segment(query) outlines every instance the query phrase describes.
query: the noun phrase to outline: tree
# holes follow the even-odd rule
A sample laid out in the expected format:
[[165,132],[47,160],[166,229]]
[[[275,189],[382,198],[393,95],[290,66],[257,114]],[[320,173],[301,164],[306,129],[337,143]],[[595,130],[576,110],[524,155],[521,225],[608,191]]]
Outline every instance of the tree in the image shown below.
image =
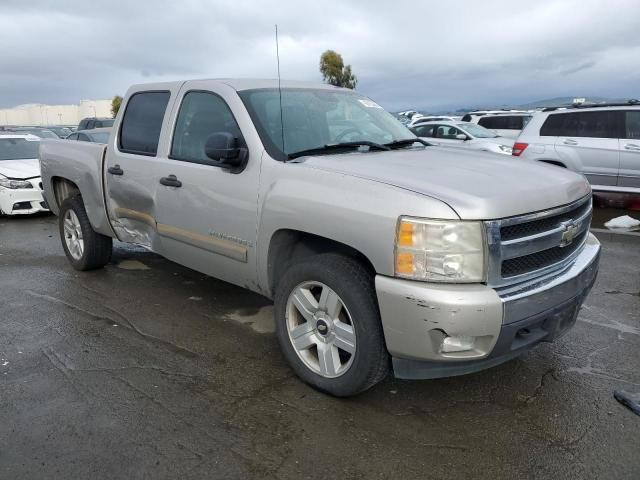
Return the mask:
[[114,96],[111,102],[111,112],[113,117],[115,118],[120,108],[123,99],[121,96],[117,95],[115,96]]
[[338,53],[332,50],[327,50],[320,56],[320,71],[325,82],[332,85],[353,89],[355,89],[357,82],[357,78],[352,71],[351,65],[344,65],[342,56]]

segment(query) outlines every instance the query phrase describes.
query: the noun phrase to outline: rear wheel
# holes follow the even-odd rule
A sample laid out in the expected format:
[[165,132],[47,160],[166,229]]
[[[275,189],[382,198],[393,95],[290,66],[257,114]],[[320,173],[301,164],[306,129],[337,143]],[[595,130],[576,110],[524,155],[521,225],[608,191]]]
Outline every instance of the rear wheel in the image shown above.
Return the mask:
[[78,270],[89,270],[103,267],[110,261],[112,253],[112,239],[94,231],[90,223],[81,197],[77,195],[66,199],[62,204],[59,213],[59,227],[63,248],[68,259],[74,268]]
[[334,254],[320,254],[294,265],[285,273],[278,286],[275,299],[276,329],[280,345],[288,361],[299,377],[317,389],[336,396],[348,396],[357,394],[373,386],[385,377],[389,370],[389,358],[385,348],[373,278],[359,262],[348,257]]

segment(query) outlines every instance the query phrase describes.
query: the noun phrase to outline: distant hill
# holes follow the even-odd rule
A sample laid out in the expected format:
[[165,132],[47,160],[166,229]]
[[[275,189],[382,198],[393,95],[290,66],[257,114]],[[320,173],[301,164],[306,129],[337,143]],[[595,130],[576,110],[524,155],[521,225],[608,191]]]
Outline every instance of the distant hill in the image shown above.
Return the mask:
[[584,98],[584,103],[591,104],[608,103],[625,102],[629,98],[614,98],[594,96],[589,96],[581,97],[578,96],[574,97],[558,97],[540,100],[523,104],[481,104],[448,110],[433,111],[426,108],[420,108],[414,109],[420,112],[436,115],[461,115],[470,111],[479,110],[498,110],[503,109],[530,110],[556,106],[564,106],[572,104],[575,98]]

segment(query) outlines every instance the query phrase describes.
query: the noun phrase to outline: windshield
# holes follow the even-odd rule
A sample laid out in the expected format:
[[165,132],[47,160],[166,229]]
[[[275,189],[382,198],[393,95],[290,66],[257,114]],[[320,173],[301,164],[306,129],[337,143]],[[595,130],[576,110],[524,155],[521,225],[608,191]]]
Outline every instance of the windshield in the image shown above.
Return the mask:
[[477,125],[473,123],[463,122],[465,123],[458,123],[457,126],[463,129],[476,138],[495,138],[499,136],[496,133],[481,126]]
[[93,142],[98,143],[108,143],[109,136],[109,132],[93,132],[95,133],[90,133],[88,134],[91,138]]
[[298,89],[288,88],[282,90],[282,118],[280,108],[280,98],[278,89],[263,89],[243,91],[239,93],[257,128],[265,147],[271,156],[281,161],[291,154],[328,145],[349,142],[372,142],[380,144],[416,138],[407,128],[373,101],[354,92],[348,91],[321,89]]
[[39,142],[37,141],[27,140],[23,138],[0,138],[0,161],[7,160],[30,159],[38,158],[39,154]]

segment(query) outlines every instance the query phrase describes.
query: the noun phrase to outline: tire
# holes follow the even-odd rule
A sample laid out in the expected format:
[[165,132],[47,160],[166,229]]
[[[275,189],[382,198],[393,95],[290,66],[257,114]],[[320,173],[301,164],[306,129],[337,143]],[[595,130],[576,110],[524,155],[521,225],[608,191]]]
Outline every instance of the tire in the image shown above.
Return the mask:
[[[385,378],[389,371],[390,359],[386,350],[373,278],[360,262],[348,257],[331,253],[315,255],[290,267],[284,274],[276,288],[275,301],[275,314],[277,338],[284,355],[291,367],[301,379],[316,389],[334,396],[343,397],[355,395],[370,388]],[[301,297],[309,308],[299,308]],[[294,336],[300,348],[294,348]],[[336,307],[336,295],[341,305]],[[331,306],[323,308],[323,303]]]
[[[81,196],[76,195],[65,199],[61,206],[59,214],[59,229],[62,245],[66,255],[72,266],[77,270],[83,271],[101,268],[110,261],[112,253],[112,238],[98,233],[94,231],[89,221]],[[82,249],[78,250],[72,238],[81,239]],[[74,228],[70,228],[72,225],[67,222],[67,229],[65,230],[65,220],[71,220]],[[70,231],[74,233],[75,237],[68,238]]]

